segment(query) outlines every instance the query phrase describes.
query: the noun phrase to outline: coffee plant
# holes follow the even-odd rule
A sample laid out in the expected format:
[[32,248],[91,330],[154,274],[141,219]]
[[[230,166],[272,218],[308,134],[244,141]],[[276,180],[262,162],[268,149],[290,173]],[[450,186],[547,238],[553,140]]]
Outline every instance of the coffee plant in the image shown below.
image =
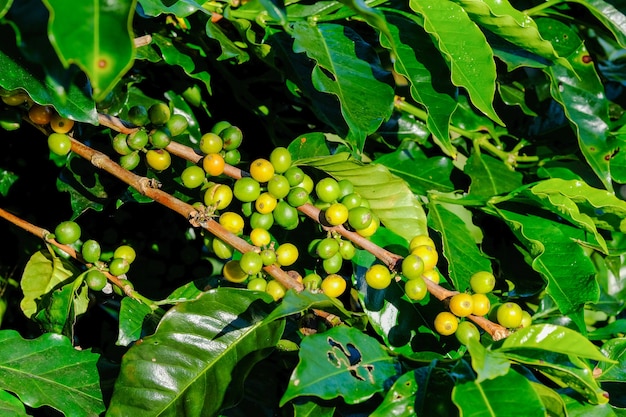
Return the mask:
[[221,0],[117,0],[82,2],[66,0],[0,0],[0,237],[0,411],[7,416],[582,416],[626,416],[626,53],[626,2],[622,0],[327,0],[323,1]]

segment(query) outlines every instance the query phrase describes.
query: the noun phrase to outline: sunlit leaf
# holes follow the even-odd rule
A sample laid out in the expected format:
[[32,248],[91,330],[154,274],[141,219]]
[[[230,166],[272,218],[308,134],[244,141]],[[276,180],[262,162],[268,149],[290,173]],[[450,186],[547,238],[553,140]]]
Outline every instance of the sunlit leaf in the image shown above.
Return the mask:
[[465,166],[464,171],[472,180],[469,191],[469,196],[475,198],[487,198],[509,192],[521,186],[523,177],[521,173],[512,170],[502,162],[488,155],[474,152],[468,159]]
[[289,385],[281,401],[281,405],[292,399],[302,396],[316,396],[326,400],[341,397],[349,404],[359,403],[369,398],[377,392],[381,392],[389,381],[397,372],[397,365],[394,358],[388,354],[376,340],[356,329],[344,326],[338,326],[327,331],[309,336],[303,340],[299,354],[300,360],[291,377]]
[[105,410],[101,392],[98,370],[96,366],[100,356],[90,351],[75,349],[68,338],[57,334],[49,333],[32,340],[23,339],[15,330],[1,330],[0,335],[0,343],[3,347],[0,351],[0,388],[15,393],[24,403],[33,408],[48,405],[65,414],[78,416],[97,415]]
[[415,415],[415,404],[416,396],[419,387],[415,372],[411,371],[406,373],[398,378],[394,383],[385,396],[382,403],[370,415],[370,417],[385,417],[389,416],[402,417],[410,417]]
[[265,320],[268,322],[291,315],[315,308],[330,312],[334,311],[340,314],[344,317],[350,317],[351,313],[345,309],[341,302],[322,293],[313,293],[309,291],[305,291],[297,292],[289,289],[286,293],[280,304]]
[[597,380],[604,381],[619,382],[624,383],[626,380],[626,338],[620,337],[608,341],[602,346],[602,350],[608,358],[612,359],[615,363],[603,362],[598,365],[602,372]]
[[24,404],[16,397],[10,393],[6,391],[2,390],[0,393],[0,413],[4,415],[16,417],[24,417],[28,416]]

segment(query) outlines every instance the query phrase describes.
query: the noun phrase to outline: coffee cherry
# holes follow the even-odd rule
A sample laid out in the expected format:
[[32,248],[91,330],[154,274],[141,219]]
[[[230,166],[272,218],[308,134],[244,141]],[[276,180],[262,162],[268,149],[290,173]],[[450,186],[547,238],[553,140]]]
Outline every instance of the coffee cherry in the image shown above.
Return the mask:
[[302,282],[306,289],[311,290],[316,290],[320,287],[322,282],[322,278],[319,274],[315,273],[310,273],[303,278],[303,282]]
[[269,159],[274,168],[275,172],[280,174],[286,172],[290,168],[292,161],[291,155],[287,148],[281,147],[276,147],[270,154]]
[[101,254],[101,245],[95,240],[91,239],[86,241],[82,245],[81,250],[81,254],[84,260],[89,263],[94,263],[99,261]]
[[451,312],[455,315],[459,317],[465,317],[473,313],[473,299],[471,295],[467,293],[460,293],[451,297],[449,304],[449,308]]
[[434,247],[426,245],[420,245],[413,249],[410,253],[420,257],[423,261],[425,270],[433,269],[436,265],[438,261],[438,253]]
[[309,175],[305,173],[302,180],[299,184],[296,185],[296,187],[300,187],[306,190],[309,194],[313,192],[315,184],[314,184],[313,180]]
[[219,135],[222,131],[228,127],[232,126],[231,122],[225,121],[218,121],[212,127],[210,132]]
[[134,151],[128,146],[127,140],[128,134],[118,133],[112,140],[112,146],[115,151],[116,152],[121,155],[128,155]]
[[284,297],[286,292],[286,288],[279,282],[273,279],[267,282],[267,283],[265,292],[269,294],[273,297],[274,301],[278,301]]
[[74,121],[70,119],[66,118],[62,116],[55,112],[51,117],[50,122],[50,126],[52,130],[56,133],[66,134],[72,129],[74,125]]
[[236,149],[241,145],[243,138],[242,130],[235,126],[229,126],[222,130],[219,134],[223,141],[223,149],[227,151],[231,150]]
[[140,150],[144,148],[148,144],[149,140],[148,134],[145,130],[141,129],[132,133],[127,136],[127,143],[129,148],[135,150]]
[[81,228],[76,222],[72,221],[63,221],[56,226],[54,233],[56,241],[61,244],[70,245],[76,242],[80,238],[81,234]]
[[126,259],[122,258],[113,258],[109,264],[109,271],[112,275],[117,276],[124,275],[129,271],[130,267],[130,263]]
[[318,198],[322,201],[327,203],[331,203],[340,198],[341,190],[337,181],[333,178],[329,177],[325,177],[318,182],[315,186],[315,191]]
[[28,113],[29,118],[33,123],[41,125],[45,125],[49,123],[51,119],[54,112],[52,107],[50,106],[35,104],[33,104],[29,110]]
[[458,341],[466,346],[471,340],[476,340],[480,339],[480,333],[477,327],[470,321],[464,320],[459,323],[455,335]]
[[341,296],[345,291],[347,287],[346,280],[341,276],[337,274],[330,274],[324,278],[320,284],[322,292],[328,296],[335,298]]
[[355,208],[360,207],[363,200],[361,196],[357,193],[350,193],[350,194],[343,196],[340,201],[343,204],[350,210],[352,210]]
[[200,151],[205,154],[212,154],[221,152],[223,148],[223,143],[222,139],[219,135],[210,132],[203,135],[202,134],[199,144]]
[[298,211],[292,206],[283,200],[278,202],[276,207],[273,212],[274,219],[277,224],[283,228],[287,230],[293,230],[298,226],[299,222]]
[[434,323],[435,330],[440,334],[444,336],[448,336],[454,334],[458,327],[459,322],[457,317],[453,314],[449,312],[440,312],[436,317]]
[[239,262],[241,268],[246,274],[251,275],[255,275],[260,272],[263,266],[263,261],[260,254],[253,251],[249,251],[244,253],[240,259]]
[[106,286],[107,282],[107,277],[100,271],[96,269],[93,269],[86,273],[85,281],[89,289],[96,291],[100,291]]
[[304,171],[300,168],[296,166],[292,166],[283,174],[288,181],[291,187],[295,187],[299,185],[303,180],[305,175]]
[[136,251],[129,245],[119,245],[115,250],[113,256],[113,258],[121,258],[127,260],[129,264],[133,262],[136,258]]
[[390,285],[391,281],[391,274],[389,270],[386,266],[379,264],[375,264],[368,269],[365,274],[365,279],[369,287],[380,290],[386,288]]
[[419,301],[425,298],[428,292],[426,283],[423,278],[419,277],[414,279],[410,279],[406,281],[404,290],[408,298],[412,300]]
[[287,196],[287,200],[288,204],[294,207],[299,207],[305,204],[309,201],[309,194],[304,188],[300,187],[293,187],[289,192]]
[[360,207],[355,207],[349,210],[348,222],[350,226],[355,230],[360,230],[365,229],[371,224],[373,220],[373,216],[371,210],[365,207],[359,206]]
[[154,104],[149,107],[148,111],[148,115],[151,123],[155,125],[164,125],[170,119],[171,115],[171,111],[168,105],[164,103],[160,102]]
[[26,103],[30,100],[30,98],[27,94],[23,93],[16,93],[18,94],[13,94],[5,96],[1,96],[2,102],[10,106],[18,106],[22,105]]
[[149,136],[149,141],[153,148],[160,149],[166,148],[171,142],[171,138],[169,134],[163,129],[155,129]]
[[245,225],[244,219],[238,213],[232,212],[225,212],[220,215],[219,219],[219,223],[226,229],[232,233],[236,234],[240,234],[242,232]]
[[339,203],[332,203],[324,212],[324,216],[326,221],[332,226],[336,226],[340,225],[344,223],[348,220],[349,215],[349,211],[343,204]]
[[242,269],[238,260],[230,260],[225,263],[223,268],[222,273],[225,279],[230,282],[237,283],[242,283],[248,278],[248,274]]
[[234,166],[240,163],[241,159],[241,153],[236,149],[231,149],[233,150],[229,150],[224,153],[224,159],[227,164]]
[[401,271],[404,276],[409,279],[416,279],[421,277],[424,270],[424,262],[419,256],[410,254],[403,259],[401,267]]
[[120,158],[120,165],[125,169],[131,171],[135,169],[138,165],[141,159],[139,154],[138,151],[132,151],[132,152],[126,155],[122,155]]
[[271,213],[276,208],[277,204],[277,199],[268,192],[265,192],[260,194],[258,198],[255,201],[255,208],[259,213],[264,214]]
[[473,292],[478,293],[486,294],[490,292],[494,289],[496,281],[494,276],[491,272],[487,271],[480,271],[473,274],[470,278],[470,285]]
[[61,133],[53,133],[48,136],[47,143],[50,151],[55,154],[61,156],[65,156],[70,152],[71,148],[71,142],[70,138],[66,135]]
[[250,217],[250,225],[253,229],[257,228],[261,228],[267,230],[269,230],[273,226],[274,222],[274,216],[270,213],[266,214],[262,214],[257,212],[253,212]]
[[288,180],[282,175],[275,175],[267,182],[267,191],[273,196],[277,199],[281,199],[287,197],[290,191],[290,186]]
[[216,184],[211,187],[207,189],[204,195],[204,203],[206,206],[213,207],[217,210],[222,210],[229,206],[232,201],[233,197],[233,192],[231,188],[227,185],[223,184]]
[[206,176],[204,169],[196,165],[192,165],[185,168],[181,174],[181,182],[186,188],[193,189],[198,187],[204,183]]
[[341,240],[339,243],[339,253],[344,260],[349,260],[353,259],[356,254],[356,248],[352,242],[347,240]]
[[249,280],[247,284],[247,288],[248,290],[264,292],[266,291],[267,283],[267,281],[263,278],[256,278]]
[[361,229],[356,230],[356,233],[364,237],[369,237],[373,235],[378,229],[380,225],[380,221],[377,216],[373,215],[373,220],[367,228]]
[[166,150],[162,149],[150,149],[146,154],[146,161],[149,167],[157,171],[162,171],[168,168],[171,164],[171,155]]
[[488,297],[484,294],[480,293],[472,294],[473,304],[473,309],[472,314],[478,316],[484,316],[488,314],[490,310],[490,301]]
[[275,264],[277,262],[277,258],[276,253],[273,249],[264,249],[260,254],[263,264],[263,265],[267,266]]
[[289,266],[296,262],[298,258],[299,254],[297,247],[293,244],[288,242],[282,244],[275,250],[277,259],[277,263],[281,266]]
[[409,252],[412,252],[411,251],[419,246],[426,245],[435,248],[435,244],[434,242],[429,236],[425,235],[418,235],[414,237],[410,240],[409,247]]
[[221,259],[228,259],[232,257],[234,252],[234,248],[230,245],[218,238],[214,238],[211,244],[211,248],[217,257]]
[[250,239],[253,245],[259,247],[263,247],[269,245],[271,241],[271,236],[269,232],[265,229],[261,228],[254,228],[250,233]]
[[323,270],[328,274],[333,274],[339,272],[343,264],[343,259],[339,253],[335,253],[334,255],[329,258],[322,260],[322,266]]
[[528,312],[524,310],[522,312],[522,320],[519,327],[526,328],[532,325],[532,318],[529,312]]
[[128,111],[128,119],[133,125],[141,127],[147,125],[150,121],[148,111],[145,106],[141,105],[133,105]]
[[251,163],[249,171],[251,176],[260,183],[266,183],[273,178],[275,173],[274,168],[270,161],[263,158],[258,158]]
[[510,328],[516,328],[520,326],[522,322],[523,316],[523,312],[520,306],[513,302],[506,302],[498,307],[496,316],[499,324],[505,327]]
[[218,153],[213,153],[205,156],[202,161],[203,168],[208,175],[215,176],[219,176],[224,172],[225,164],[224,158]]
[[354,187],[353,183],[349,180],[345,179],[338,180],[338,184],[340,188],[340,195],[339,199],[340,199],[347,195],[354,193]]
[[248,177],[244,177],[235,181],[233,191],[235,198],[242,202],[250,202],[255,201],[259,197],[261,192],[260,185],[257,181],[252,178]]
[[422,274],[422,278],[427,279],[437,284],[439,284],[440,280],[440,275],[437,270],[433,269],[425,271]]
[[168,121],[166,122],[165,126],[169,131],[172,137],[175,137],[183,133],[187,129],[188,125],[188,120],[184,115],[180,114],[172,114]]
[[322,259],[327,259],[335,255],[339,250],[339,244],[337,239],[332,238],[328,237],[323,239],[318,242],[315,249],[316,255]]
[[[7,131],[13,131],[17,130],[21,127],[22,119],[22,115],[20,111],[15,109],[0,109],[0,128],[1,128]],[[4,299],[0,297],[0,314],[4,300]]]

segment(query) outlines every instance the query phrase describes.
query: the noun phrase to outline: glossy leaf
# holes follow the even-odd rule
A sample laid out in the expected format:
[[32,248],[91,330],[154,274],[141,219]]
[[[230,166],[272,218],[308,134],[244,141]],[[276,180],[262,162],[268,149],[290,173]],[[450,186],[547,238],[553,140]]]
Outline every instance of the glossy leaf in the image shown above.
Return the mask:
[[510,362],[503,353],[496,350],[491,350],[484,347],[478,339],[470,339],[467,347],[471,357],[472,368],[476,371],[477,376],[475,382],[480,383],[486,380],[493,379],[506,375],[510,369]]
[[567,412],[565,404],[562,398],[556,391],[549,387],[543,384],[536,382],[531,381],[531,385],[541,399],[543,404],[547,411],[547,415],[555,417],[567,417]]
[[57,84],[44,74],[39,66],[25,59],[15,45],[13,35],[9,26],[0,26],[0,37],[4,40],[3,47],[0,51],[0,87],[10,91],[20,91],[25,90],[36,103],[44,105],[51,105],[63,116],[79,121],[98,124],[97,114],[95,109],[95,105],[89,94],[74,83],[70,84],[68,89],[61,92],[57,91]]
[[299,403],[293,403],[293,407],[294,411],[293,417],[333,417],[335,411],[335,407],[320,405],[313,401],[309,401],[303,404]]
[[86,312],[89,304],[88,290],[87,286],[83,284],[83,274],[72,282],[71,282],[44,295],[38,305],[39,311],[32,317],[41,327],[44,331],[58,333],[73,339],[74,333],[74,325],[78,317]]
[[0,335],[0,343],[3,347],[0,351],[0,388],[14,393],[28,406],[35,408],[47,405],[68,415],[83,416],[97,415],[105,410],[101,392],[98,371],[96,365],[100,356],[88,350],[78,350],[73,347],[69,339],[61,335],[49,333],[32,340],[23,339],[15,330],[1,330]]
[[539,272],[547,283],[546,292],[552,297],[563,314],[567,314],[580,311],[585,303],[597,300],[599,293],[598,285],[594,278],[595,270],[591,262],[581,247],[574,240],[584,240],[585,235],[584,231],[551,220],[544,217],[527,212],[523,214],[508,210],[498,209],[497,213],[509,226],[517,238],[521,240],[528,250],[532,259],[530,264],[535,271]]
[[455,386],[452,395],[452,399],[459,409],[462,415],[471,415],[477,417],[492,417],[510,414],[513,408],[516,415],[537,416],[544,415],[545,411],[541,400],[527,379],[511,368],[506,375],[480,382],[474,381],[465,382]]
[[514,171],[498,160],[488,155],[474,152],[468,159],[463,170],[472,179],[468,195],[472,198],[482,198],[487,199],[491,197],[509,192],[521,186],[523,176],[518,172]]
[[451,176],[454,169],[453,161],[450,157],[440,156],[427,158],[424,154],[414,142],[407,142],[393,152],[387,153],[376,159],[374,162],[380,164],[385,165],[391,173],[405,180],[412,191],[417,194],[422,195],[426,195],[429,191],[450,192],[454,191],[454,185],[451,180]]
[[119,314],[119,330],[116,345],[126,346],[138,340],[146,334],[152,334],[156,328],[158,323],[164,312],[160,310],[154,311],[147,305],[130,297],[124,297],[121,302]]
[[575,73],[560,65],[549,66],[544,70],[551,80],[550,91],[553,98],[560,103],[572,127],[576,133],[580,148],[588,163],[609,191],[613,191],[609,168],[610,156],[614,149],[608,144],[609,120],[609,102],[606,97],[603,85],[590,58],[589,53],[576,32],[568,26],[557,20],[542,18],[540,27],[543,35],[554,43],[563,43],[563,38],[567,39],[567,46],[561,46],[558,53],[568,59]]
[[428,128],[442,145],[442,150],[454,158],[457,152],[450,140],[449,132],[450,118],[457,105],[455,98],[458,92],[456,88],[443,74],[449,73],[448,67],[429,36],[412,16],[405,14],[401,15],[388,9],[386,15],[390,35],[393,43],[388,40],[386,36],[381,35],[380,40],[382,46],[391,50],[395,54],[394,69],[408,80],[410,84],[411,96],[418,102],[424,105],[428,113],[427,124]]
[[166,5],[164,0],[138,0],[138,2],[141,7],[141,11],[146,15],[155,17],[164,14],[174,14],[175,16],[183,18],[188,16],[199,10],[204,11],[201,6],[201,5],[192,0],[174,1],[167,1],[168,5]]
[[626,47],[626,9],[623,0],[611,0],[607,1],[601,0],[572,0],[573,3],[579,4],[587,8],[615,37],[622,47]]
[[68,261],[62,258],[52,255],[45,251],[39,251],[32,255],[25,267],[20,284],[24,297],[20,304],[22,310],[27,317],[30,317],[38,311],[38,300],[75,274],[75,267]]
[[160,323],[155,334],[144,338],[142,343],[134,345],[123,357],[122,365],[107,416],[155,416],[215,415],[219,411],[227,389],[230,383],[237,383],[254,364],[267,354],[266,349],[275,346],[282,334],[284,322],[279,320],[266,325],[261,322],[270,308],[268,295],[239,289],[222,288],[209,291],[196,300],[178,304],[166,313]]
[[482,241],[482,235],[479,241],[475,240],[476,230],[480,231],[472,222],[472,213],[463,207],[449,204],[438,203],[432,198],[428,208],[428,220],[429,226],[440,234],[443,245],[443,256],[448,260],[448,274],[455,289],[462,292],[468,289],[470,277],[475,273],[481,271],[491,271],[491,260],[481,252],[478,246]]
[[415,404],[416,396],[419,387],[415,372],[411,371],[404,374],[396,380],[385,396],[382,402],[369,417],[385,417],[389,416],[400,417],[410,417],[415,415]]
[[626,338],[620,337],[608,341],[602,346],[602,350],[606,356],[616,362],[613,363],[603,362],[598,365],[602,372],[598,378],[599,381],[619,382],[624,383],[626,380]]
[[210,20],[208,20],[206,24],[205,29],[207,36],[217,41],[221,50],[221,54],[216,58],[218,61],[223,60],[227,60],[236,57],[237,63],[241,64],[249,60],[250,56],[246,51],[240,48],[224,33],[220,26]]
[[410,0],[410,7],[424,19],[424,29],[436,39],[437,46],[448,62],[451,73],[451,79],[454,85],[465,88],[468,93],[473,104],[487,116],[498,123],[503,124],[493,107],[493,102],[495,91],[496,69],[492,50],[481,31],[461,7],[454,3],[440,0],[428,0],[424,1]]
[[14,0],[0,0],[0,18],[2,18],[9,10],[13,1]]
[[362,151],[367,136],[375,131],[391,114],[393,107],[394,92],[390,85],[380,80],[387,80],[390,75],[381,66],[370,45],[363,41],[358,34],[351,29],[337,24],[323,23],[312,26],[306,23],[295,23],[293,29],[293,35],[295,42],[293,48],[294,52],[303,52],[317,63],[310,77],[316,89],[322,92],[335,95],[340,102],[341,112],[350,130],[348,138],[358,152]]
[[103,99],[133,64],[134,56],[132,25],[135,0],[121,0],[110,2],[99,0],[77,3],[64,0],[43,0],[50,12],[49,29],[50,40],[65,67],[76,64],[88,75],[93,91],[93,96],[96,101]]
[[355,189],[360,195],[368,200],[371,208],[380,219],[384,226],[408,240],[419,234],[427,234],[426,217],[423,209],[419,202],[413,195],[404,181],[390,173],[383,165],[375,164],[363,164],[349,157],[346,152],[328,157],[309,160],[296,161],[323,170],[337,179],[349,179],[354,185]]
[[291,376],[289,385],[281,401],[281,406],[290,400],[302,396],[315,396],[327,400],[340,397],[348,404],[357,404],[366,400],[376,393],[381,392],[397,372],[397,365],[394,358],[388,354],[376,340],[356,329],[344,326],[338,326],[327,331],[309,336],[302,341],[299,353],[299,362]]
[[561,396],[566,407],[568,417],[586,417],[591,415],[594,417],[616,417],[620,415],[615,412],[613,407],[609,404],[596,405],[581,401],[578,399],[564,393]]
[[600,361],[610,361],[597,347],[584,336],[573,330],[563,326],[559,326],[551,324],[537,324],[529,327],[516,330],[503,341],[499,349],[504,351],[508,350],[531,349],[538,349],[550,352],[559,353],[565,355],[570,355]]
[[16,397],[10,393],[2,390],[0,393],[0,414],[15,417],[24,417],[28,416],[25,408],[23,403]]
[[313,308],[320,309],[328,312],[333,311],[345,317],[350,317],[351,313],[345,309],[342,303],[335,298],[332,298],[322,293],[315,293],[308,291],[297,292],[289,289],[286,293],[279,306],[268,315],[265,320],[268,323],[277,319],[300,313]]

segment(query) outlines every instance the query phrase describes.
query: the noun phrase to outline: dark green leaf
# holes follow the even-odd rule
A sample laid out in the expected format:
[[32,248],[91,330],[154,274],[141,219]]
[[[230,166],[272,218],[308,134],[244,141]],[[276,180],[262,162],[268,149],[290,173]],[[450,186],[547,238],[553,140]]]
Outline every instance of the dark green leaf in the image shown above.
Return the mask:
[[0,388],[15,393],[24,403],[33,408],[48,405],[67,415],[78,416],[93,416],[103,412],[105,408],[103,403],[98,372],[96,364],[100,356],[88,350],[78,350],[73,347],[69,339],[57,334],[45,334],[36,339],[29,340],[23,339],[15,330],[1,330],[0,335],[0,343],[3,347],[0,351]]
[[609,129],[609,102],[606,97],[603,85],[592,62],[587,60],[590,56],[585,46],[577,33],[573,29],[557,20],[543,18],[538,20],[543,35],[554,43],[558,43],[563,51],[558,53],[568,59],[575,73],[560,65],[554,65],[544,69],[551,81],[550,91],[553,98],[562,105],[566,115],[577,136],[580,148],[586,160],[608,190],[613,191],[609,168],[610,156],[614,150],[607,140]]
[[515,415],[534,416],[543,416],[545,411],[540,398],[527,379],[512,369],[506,375],[480,382],[472,381],[459,384],[453,388],[452,399],[460,410],[462,415],[469,415],[477,417],[491,417],[509,415],[514,410]]
[[441,74],[449,74],[449,70],[441,55],[437,50],[430,37],[416,21],[407,15],[399,15],[391,10],[387,10],[386,16],[392,43],[385,36],[381,36],[381,45],[392,50],[395,56],[394,69],[400,74],[407,78],[411,86],[411,95],[418,102],[424,105],[428,113],[427,124],[428,128],[441,144],[442,150],[452,157],[456,157],[456,150],[450,141],[449,128],[451,116],[457,105],[455,98],[458,92],[455,86]]
[[526,102],[526,90],[523,86],[518,83],[514,83],[509,85],[500,83],[498,85],[498,91],[500,94],[500,96],[504,103],[510,106],[519,106],[522,111],[527,115],[536,117],[538,114],[530,108]]
[[411,0],[410,7],[424,19],[424,29],[436,39],[437,46],[448,62],[450,67],[452,84],[466,89],[474,105],[490,118],[500,124],[504,124],[496,113],[493,107],[493,102],[495,91],[496,69],[492,50],[481,31],[460,6],[454,3],[434,0],[419,1]]
[[221,49],[221,54],[217,57],[217,61],[235,58],[239,64],[246,62],[250,59],[250,55],[245,51],[237,46],[223,31],[220,26],[210,20],[208,20],[205,28],[207,36],[217,41]]
[[415,415],[415,404],[416,396],[419,387],[415,371],[411,371],[406,373],[398,378],[394,383],[385,396],[382,403],[370,415],[370,417],[385,417],[389,416],[400,417],[410,417]]
[[76,3],[63,0],[43,0],[50,12],[49,31],[50,40],[65,67],[76,64],[88,75],[93,91],[93,96],[96,101],[103,99],[133,64],[134,54],[132,23],[135,1],[131,0],[108,2],[101,0],[80,3],[80,8]]
[[504,194],[518,188],[522,185],[522,174],[513,170],[502,162],[488,155],[473,152],[467,161],[464,170],[465,173],[470,176],[472,182],[469,191],[469,196],[473,198],[482,198],[487,199],[493,196]]
[[0,18],[1,18],[7,13],[10,8],[13,1],[14,0],[0,0]]
[[539,272],[547,283],[546,291],[554,300],[563,314],[580,311],[585,303],[598,300],[599,290],[598,285],[594,278],[595,268],[581,247],[574,241],[584,239],[585,235],[583,231],[531,213],[522,214],[511,211],[498,209],[497,213],[509,226],[518,239],[522,241],[530,253],[532,260],[530,264],[535,271]]
[[391,174],[382,164],[363,164],[349,157],[347,153],[333,155],[335,156],[300,161],[296,162],[315,167],[324,171],[338,179],[348,179],[353,183],[356,191],[369,201],[371,208],[380,219],[384,226],[408,240],[419,234],[427,234],[426,217],[422,207],[403,180]]
[[303,312],[307,310],[315,308],[330,312],[332,311],[337,313],[344,317],[350,317],[351,313],[345,309],[341,302],[322,293],[313,293],[309,291],[305,291],[297,292],[289,289],[276,309],[265,318],[266,323],[291,315]]
[[134,345],[124,356],[107,416],[165,416],[214,415],[220,410],[229,384],[239,384],[240,380],[255,363],[267,354],[266,349],[275,346],[282,334],[284,322],[279,320],[266,325],[262,322],[270,307],[267,294],[232,288],[222,288],[206,292],[198,299],[176,305],[165,314],[155,334],[144,338],[142,343]]
[[124,297],[121,302],[119,314],[119,328],[118,337],[116,344],[122,346],[126,346],[138,340],[145,335],[153,333],[156,328],[158,323],[164,312],[159,310],[154,311],[147,305],[130,297]]
[[294,410],[294,417],[333,417],[335,411],[335,407],[326,406],[320,405],[313,401],[309,401],[303,404],[297,403],[299,404],[293,403]]
[[340,102],[342,114],[351,131],[347,138],[358,152],[362,151],[367,136],[375,131],[391,114],[393,107],[394,91],[386,82],[380,81],[389,79],[389,74],[382,67],[371,46],[363,41],[358,34],[350,28],[335,24],[323,23],[316,25],[310,25],[306,23],[296,23],[293,28],[294,44],[294,52],[304,52],[312,59],[316,61],[311,77],[313,84],[319,91],[335,95]]
[[626,5],[623,0],[610,0],[606,1],[602,0],[572,0],[572,2],[580,4],[588,9],[606,28],[610,30],[622,47],[626,47]]
[[386,352],[375,339],[356,329],[344,326],[338,326],[327,331],[309,336],[302,341],[299,354],[300,360],[291,377],[289,385],[281,401],[281,406],[288,401],[301,396],[316,396],[327,400],[341,397],[349,404],[357,404],[366,400],[376,393],[381,392],[398,371],[395,359]]

